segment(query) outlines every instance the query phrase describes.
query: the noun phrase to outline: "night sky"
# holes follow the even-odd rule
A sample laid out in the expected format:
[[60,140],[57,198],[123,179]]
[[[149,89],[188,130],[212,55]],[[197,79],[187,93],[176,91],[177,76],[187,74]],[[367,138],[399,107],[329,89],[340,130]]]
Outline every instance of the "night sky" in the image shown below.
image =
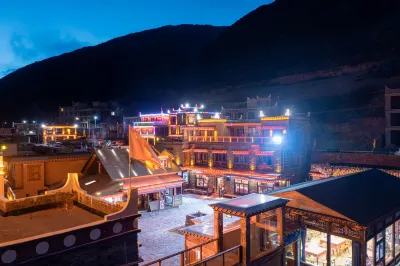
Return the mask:
[[190,24],[230,25],[240,18],[261,5],[271,3],[271,0],[150,0],[143,1],[135,0],[120,0],[116,1],[106,0],[70,0],[66,1],[42,0],[31,1],[27,0],[15,0],[11,1],[1,1],[0,6],[0,78],[8,72],[33,62],[74,50],[83,46],[94,45],[122,35],[167,25]]

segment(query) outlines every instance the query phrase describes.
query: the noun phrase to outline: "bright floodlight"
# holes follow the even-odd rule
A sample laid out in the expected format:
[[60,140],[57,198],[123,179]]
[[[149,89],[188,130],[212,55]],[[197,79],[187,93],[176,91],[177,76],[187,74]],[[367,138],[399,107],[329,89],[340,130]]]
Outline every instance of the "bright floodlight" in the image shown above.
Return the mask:
[[197,120],[200,120],[201,118],[200,114],[197,115]]
[[29,131],[29,134],[33,134],[33,131]]
[[282,142],[282,136],[274,136],[272,139],[273,142],[277,144],[281,144]]
[[79,117],[77,117],[74,119],[78,121],[79,119]]
[[201,109],[205,108],[204,107],[203,103],[201,106]]
[[32,121],[34,125],[36,122],[35,120]]
[[170,112],[170,110],[167,110],[168,115]]
[[94,116],[94,119],[97,120],[99,118],[96,116]]
[[24,125],[26,123],[28,122],[25,120],[23,120]]
[[74,127],[77,128],[79,126],[76,124],[74,124]]
[[41,125],[42,129],[43,128],[47,126],[44,124]]
[[194,112],[197,112],[199,110],[196,108],[194,108]]
[[219,113],[215,113],[214,117],[215,119],[219,119],[220,117]]
[[189,103],[186,103],[185,106],[187,108],[189,108]]
[[285,113],[285,116],[290,116],[290,110],[288,108]]
[[263,111],[260,111],[260,112],[259,116],[262,117],[264,117],[264,115]]

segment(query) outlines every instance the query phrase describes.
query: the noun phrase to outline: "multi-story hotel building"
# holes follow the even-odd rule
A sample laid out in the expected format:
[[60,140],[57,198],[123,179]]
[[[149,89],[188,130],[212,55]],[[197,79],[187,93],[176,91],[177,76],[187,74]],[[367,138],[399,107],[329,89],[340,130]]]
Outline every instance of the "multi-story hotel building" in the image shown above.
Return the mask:
[[[264,98],[248,99],[246,103],[248,107],[224,109],[220,112],[206,112],[201,108],[196,107],[182,106],[177,110],[170,111],[168,124],[169,132],[169,137],[164,139],[157,144],[157,148],[161,150],[166,149],[175,155],[177,164],[182,165],[184,170],[185,187],[193,192],[202,193],[222,193],[226,196],[231,197],[253,193],[261,193],[275,188],[302,181],[308,175],[310,162],[309,161],[310,142],[309,135],[309,115],[291,115],[288,110],[284,111],[284,115],[272,115],[279,113],[277,105],[271,105],[268,97]],[[267,117],[265,113],[272,114]]]
[[130,122],[129,124],[134,127],[135,130],[146,140],[153,145],[155,145],[159,139],[168,136],[168,128],[169,114],[161,112],[160,113],[150,114],[140,114],[140,121],[134,122]]
[[46,144],[49,142],[54,142],[66,140],[73,140],[77,139],[77,125],[67,126],[57,125],[53,125],[55,126],[43,126],[43,143]]

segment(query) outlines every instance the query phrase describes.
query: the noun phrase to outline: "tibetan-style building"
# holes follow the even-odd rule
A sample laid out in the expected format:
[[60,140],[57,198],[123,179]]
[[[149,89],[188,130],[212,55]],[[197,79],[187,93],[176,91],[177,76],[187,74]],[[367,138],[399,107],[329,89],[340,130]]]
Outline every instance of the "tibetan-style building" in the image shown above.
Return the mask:
[[137,235],[140,231],[138,224],[137,194],[137,190],[130,190],[126,202],[114,204],[105,201],[97,197],[91,196],[80,188],[77,174],[69,174],[67,183],[61,189],[49,191],[42,195],[10,200],[0,196],[0,265],[122,265],[126,264],[136,265],[141,261],[138,250],[139,245]]
[[164,209],[169,207],[178,206],[182,203],[182,187],[183,179],[176,173],[182,170],[173,162],[173,156],[166,151],[158,154],[158,158],[164,167],[161,169],[154,169],[151,165],[142,163],[134,158],[129,159],[129,152],[127,148],[122,148],[118,149],[96,149],[88,160],[82,171],[82,176],[79,181],[82,188],[92,195],[100,197],[110,202],[124,201],[126,198],[126,193],[130,188],[134,187],[138,189],[139,197],[138,202],[140,210],[153,210]]
[[[201,223],[181,229],[185,236],[185,249],[191,250],[191,255],[184,258],[194,264],[207,262],[207,265],[331,265],[377,266],[397,265],[400,261],[400,179],[376,169],[345,176],[311,181],[270,192],[266,195],[252,194],[212,205],[215,215]],[[202,244],[202,248],[190,249]]]

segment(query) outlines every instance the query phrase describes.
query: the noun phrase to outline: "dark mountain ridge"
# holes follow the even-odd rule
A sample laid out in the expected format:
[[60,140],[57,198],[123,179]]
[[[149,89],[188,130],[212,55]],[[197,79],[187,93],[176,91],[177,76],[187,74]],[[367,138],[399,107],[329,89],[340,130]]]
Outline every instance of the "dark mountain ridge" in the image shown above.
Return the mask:
[[[48,59],[20,69],[0,80],[0,89],[10,91],[19,96],[23,93],[28,96],[26,104],[34,101],[40,109],[49,110],[59,104],[64,104],[74,100],[96,100],[117,99],[126,104],[133,103],[132,111],[158,109],[161,104],[170,106],[186,99],[193,101],[207,101],[242,100],[246,96],[277,94],[295,101],[296,95],[307,95],[311,102],[301,105],[312,109],[313,95],[327,101],[331,98],[325,96],[343,95],[350,105],[356,95],[365,91],[373,94],[384,87],[386,80],[393,76],[400,76],[400,1],[394,0],[365,1],[359,0],[277,0],[271,4],[262,6],[240,19],[229,28],[219,27],[186,25],[174,27],[169,26],[121,37],[95,47],[84,48],[58,57]],[[350,74],[345,72],[325,77],[316,75],[307,80],[283,82],[298,74],[341,68],[351,65],[362,65],[370,62],[371,69],[362,68]],[[344,107],[331,103],[329,108]]]
[[[206,43],[216,39],[227,27],[217,27],[206,25],[180,25],[178,26],[167,26],[119,37],[93,47],[87,47],[31,64],[15,71],[0,80],[0,90],[9,91],[10,101],[2,106],[2,111],[11,109],[16,118],[28,110],[36,112],[55,110],[60,104],[68,104],[73,100],[77,101],[106,100],[118,99],[124,104],[137,101],[149,101],[155,98],[160,90],[152,92],[151,88],[164,88],[165,84],[188,64]],[[139,94],[142,99],[137,99]],[[24,108],[18,108],[21,104]]]

